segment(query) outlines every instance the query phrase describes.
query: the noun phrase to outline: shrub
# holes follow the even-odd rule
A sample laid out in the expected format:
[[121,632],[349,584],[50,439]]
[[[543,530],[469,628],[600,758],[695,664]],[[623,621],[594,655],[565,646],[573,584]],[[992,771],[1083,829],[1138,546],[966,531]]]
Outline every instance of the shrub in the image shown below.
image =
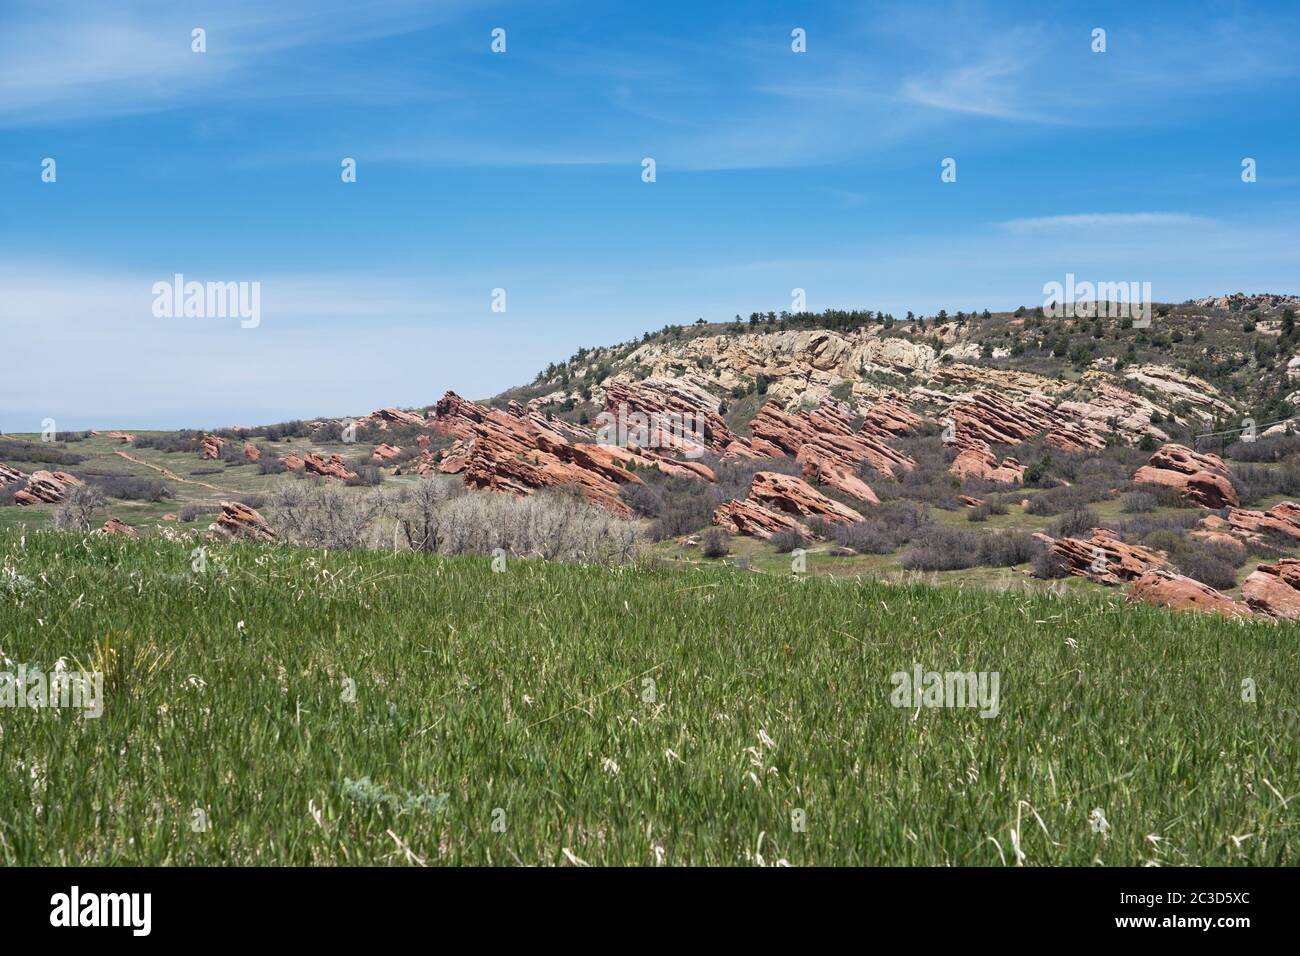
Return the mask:
[[720,528],[715,527],[707,530],[702,537],[701,543],[702,553],[708,558],[720,558],[730,553],[730,537]]
[[1045,546],[1035,551],[1032,561],[1033,575],[1038,578],[1047,579],[1058,579],[1067,577],[1070,573],[1068,562]]
[[784,529],[774,534],[770,540],[777,552],[782,554],[789,553],[802,546],[805,540],[803,535],[797,529]]
[[258,463],[259,474],[263,475],[284,473],[288,468],[283,461],[269,453],[264,452]]
[[1236,586],[1236,572],[1232,564],[1213,554],[1189,549],[1179,554],[1176,564],[1179,571],[1185,575],[1218,590],[1227,590]]
[[1157,505],[1155,496],[1146,491],[1134,491],[1123,494],[1121,501],[1121,509],[1124,513],[1137,514],[1151,513],[1155,510]]
[[219,505],[207,504],[191,504],[182,507],[177,516],[179,521],[187,523],[194,521],[197,517],[219,513],[221,509]]
[[66,492],[63,500],[55,510],[52,517],[55,530],[85,533],[90,532],[96,512],[105,506],[107,502],[102,492],[93,485],[72,485]]
[[979,533],[933,525],[919,533],[901,557],[901,565],[907,570],[940,571],[958,570],[976,566],[979,562],[981,546]]
[[369,487],[376,486],[382,483],[385,477],[383,470],[375,465],[364,463],[347,466],[349,470],[354,473],[355,477],[346,479],[345,484],[352,487]]
[[178,453],[179,452],[192,453],[198,450],[202,437],[201,433],[190,430],[183,430],[177,433],[157,435],[137,435],[133,443],[134,447],[138,449],[152,449],[164,452]]
[[95,486],[106,496],[122,500],[134,500],[158,502],[174,497],[175,492],[162,481],[129,476],[88,474],[83,476],[87,481]]
[[1056,537],[1074,537],[1087,533],[1090,529],[1099,527],[1101,522],[1096,512],[1085,506],[1075,506],[1055,521],[1051,526],[1049,533]]

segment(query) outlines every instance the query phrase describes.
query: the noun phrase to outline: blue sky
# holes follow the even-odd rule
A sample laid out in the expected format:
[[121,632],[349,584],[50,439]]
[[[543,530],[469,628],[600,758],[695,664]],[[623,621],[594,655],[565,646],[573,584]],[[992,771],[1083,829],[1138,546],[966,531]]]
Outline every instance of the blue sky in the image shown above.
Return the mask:
[[[0,312],[7,360],[0,381],[0,429],[29,432],[50,416],[62,427],[213,427],[431,403],[448,387],[478,398],[522,382],[579,347],[619,342],[666,324],[788,308],[793,287],[806,289],[808,305],[924,312],[1040,303],[1043,283],[1064,278],[1150,282],[1159,301],[1234,291],[1300,292],[1299,10],[1291,3],[1072,4],[612,3],[178,2],[47,3],[0,0]],[[151,286],[180,272],[193,281],[260,281],[261,325],[243,330],[235,320],[153,317]],[[340,182],[342,158],[357,159],[357,183]],[[1241,182],[1242,158],[1257,160],[1258,182]],[[492,29],[506,29],[506,53],[490,52]],[[657,182],[641,182],[642,158],[656,159]],[[490,311],[492,289],[506,289],[507,312]],[[955,158],[957,182],[940,182],[940,163]],[[57,160],[57,182],[41,182],[43,158]],[[191,52],[193,28],[206,30],[207,53]],[[791,51],[793,28],[806,30],[807,53]],[[1106,29],[1106,53],[1091,52],[1095,27]]]

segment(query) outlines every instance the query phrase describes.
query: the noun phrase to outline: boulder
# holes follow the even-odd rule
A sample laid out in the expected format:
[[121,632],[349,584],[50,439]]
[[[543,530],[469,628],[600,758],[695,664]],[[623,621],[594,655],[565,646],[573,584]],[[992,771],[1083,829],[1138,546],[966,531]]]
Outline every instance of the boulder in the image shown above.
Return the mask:
[[245,442],[243,450],[243,454],[246,461],[251,462],[258,462],[261,458],[261,452],[256,444],[249,442]]
[[115,517],[110,517],[101,528],[94,532],[99,535],[112,536],[123,536],[128,538],[135,539],[139,537],[138,531],[134,528]]
[[817,516],[838,524],[852,524],[863,520],[862,515],[851,508],[823,495],[800,478],[775,472],[758,472],[753,476],[749,498],[769,508],[810,517]]
[[1242,583],[1242,594],[1247,605],[1258,612],[1280,620],[1300,620],[1300,559],[1285,558],[1272,565],[1260,565]]
[[387,461],[400,456],[401,452],[400,447],[390,445],[386,443],[382,443],[375,447],[371,456],[374,461]]
[[1250,609],[1218,591],[1194,579],[1164,570],[1153,568],[1135,578],[1126,598],[1131,603],[1143,603],[1176,611],[1193,611],[1240,618],[1252,616]]
[[61,502],[70,486],[83,484],[81,480],[66,472],[39,470],[28,476],[26,487],[16,492],[14,499],[16,505],[24,506],[44,503],[51,504]]
[[804,480],[813,485],[821,485],[832,488],[844,494],[871,505],[877,505],[881,502],[869,485],[860,478],[852,468],[844,466],[839,459],[826,456],[818,445],[806,444],[799,450],[796,459],[802,467],[802,473]]
[[1136,470],[1133,480],[1137,483],[1162,485],[1177,489],[1185,500],[1206,508],[1236,507],[1240,502],[1230,480],[1230,472],[1222,459],[1214,455],[1197,453],[1187,447],[1175,444],[1166,444],[1157,450],[1146,465]]
[[948,469],[962,481],[975,479],[1006,484],[1023,484],[1025,468],[1015,458],[1007,457],[999,464],[995,455],[986,446],[982,448],[965,448],[960,451]]
[[0,484],[7,484],[25,480],[28,475],[17,468],[0,463]]
[[205,434],[202,438],[199,451],[202,459],[209,460],[218,460],[221,456],[221,448],[225,445],[225,440],[215,435]]
[[1215,516],[1207,516],[1201,523],[1203,528],[1213,531],[1219,531],[1226,527],[1234,534],[1248,541],[1262,541],[1265,534],[1300,541],[1300,506],[1290,501],[1279,503],[1267,511],[1233,508],[1228,508],[1226,521]]
[[1168,569],[1167,554],[1120,541],[1113,532],[1105,529],[1092,529],[1090,538],[1084,539],[1063,537],[1053,540],[1049,547],[1051,552],[1063,561],[1071,575],[1085,577],[1094,582],[1109,585],[1117,585],[1123,581],[1135,579],[1151,569]]
[[239,502],[221,501],[221,511],[216,520],[208,528],[209,535],[216,538],[237,539],[270,542],[276,540],[276,535],[259,512]]
[[332,478],[345,481],[355,480],[359,477],[355,472],[349,471],[343,458],[337,454],[333,454],[327,459],[315,454],[307,453],[302,459],[302,465],[307,473],[316,474],[326,478]]
[[798,521],[787,514],[768,508],[752,499],[726,501],[716,509],[711,522],[734,534],[768,539],[780,531],[793,530],[803,535],[807,533]]

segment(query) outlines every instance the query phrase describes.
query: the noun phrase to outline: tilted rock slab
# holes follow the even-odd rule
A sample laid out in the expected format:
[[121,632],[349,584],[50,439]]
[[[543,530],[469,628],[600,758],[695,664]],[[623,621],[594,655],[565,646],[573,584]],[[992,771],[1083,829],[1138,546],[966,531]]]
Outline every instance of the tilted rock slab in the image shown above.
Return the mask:
[[15,494],[15,504],[23,506],[45,503],[50,504],[61,502],[71,486],[84,484],[81,480],[66,472],[38,470],[28,477],[26,486]]
[[1242,594],[1247,605],[1262,614],[1281,620],[1300,620],[1300,559],[1285,558],[1272,565],[1260,565],[1242,583]]
[[1213,509],[1238,506],[1239,500],[1230,480],[1230,471],[1222,459],[1215,455],[1198,453],[1182,445],[1166,443],[1153,454],[1148,464],[1137,469],[1133,478],[1136,483],[1164,485],[1179,490],[1184,499],[1200,506]]
[[1251,609],[1216,590],[1191,578],[1160,569],[1150,569],[1136,578],[1130,588],[1127,598],[1128,603],[1141,603],[1176,611],[1189,611],[1218,614],[1227,617],[1244,618],[1253,616]]
[[1052,553],[1064,561],[1071,575],[1084,577],[1097,583],[1113,586],[1138,577],[1151,569],[1168,569],[1167,554],[1120,541],[1113,532],[1106,529],[1092,529],[1091,537],[1086,539],[1064,537],[1053,540],[1049,546]]
[[259,512],[239,502],[223,501],[219,503],[222,510],[218,517],[208,528],[209,535],[216,538],[239,539],[268,542],[276,541],[277,536]]

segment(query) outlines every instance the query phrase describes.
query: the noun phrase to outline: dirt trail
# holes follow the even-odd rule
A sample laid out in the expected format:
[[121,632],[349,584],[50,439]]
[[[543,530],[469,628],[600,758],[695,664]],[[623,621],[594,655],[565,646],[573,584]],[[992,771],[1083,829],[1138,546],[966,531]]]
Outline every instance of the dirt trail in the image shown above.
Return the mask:
[[182,478],[166,468],[139,459],[123,451],[118,450],[114,453],[134,463],[147,467],[160,473],[170,480],[200,487],[223,494],[238,495],[246,493],[238,490],[219,487],[205,482]]

